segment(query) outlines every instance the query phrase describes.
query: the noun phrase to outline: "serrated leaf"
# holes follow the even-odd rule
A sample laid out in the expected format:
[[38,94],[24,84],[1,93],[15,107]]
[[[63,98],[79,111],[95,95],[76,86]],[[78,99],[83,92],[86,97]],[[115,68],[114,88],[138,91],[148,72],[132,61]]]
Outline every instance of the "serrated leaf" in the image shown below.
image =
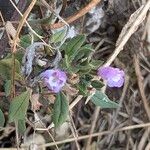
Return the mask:
[[0,110],[0,127],[3,127],[5,122],[5,118],[3,113],[1,109]]
[[25,120],[18,120],[18,131],[20,134],[24,134],[24,133],[26,129],[26,127]]
[[69,107],[68,103],[64,94],[60,92],[60,93],[57,94],[56,99],[54,105],[53,114],[52,118],[55,126],[56,128],[58,127],[66,121],[69,113]]
[[77,54],[79,49],[83,44],[84,43],[86,38],[85,35],[79,35],[75,37],[70,40],[67,44],[65,48],[65,53],[69,58],[70,63],[75,57]]
[[55,43],[60,42],[63,40],[66,34],[66,29],[62,29],[64,30],[61,30],[55,33],[51,36],[51,42]]
[[107,95],[99,91],[96,91],[94,95],[91,97],[91,101],[97,106],[100,106],[102,108],[117,108],[119,105],[116,103],[110,100],[107,96]]
[[11,80],[6,80],[4,86],[5,93],[6,97],[10,95],[11,91]]
[[30,94],[30,90],[26,90],[28,91],[24,92],[18,96],[13,99],[10,104],[9,113],[9,122],[12,122],[18,120],[16,121],[20,120],[24,120],[26,115],[27,110],[29,103]]

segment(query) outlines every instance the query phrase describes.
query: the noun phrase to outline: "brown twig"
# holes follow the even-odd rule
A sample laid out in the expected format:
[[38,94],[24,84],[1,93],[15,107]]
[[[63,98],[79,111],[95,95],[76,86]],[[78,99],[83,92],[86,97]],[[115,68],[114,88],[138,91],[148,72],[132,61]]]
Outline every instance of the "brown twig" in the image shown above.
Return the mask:
[[[30,4],[26,11],[25,12],[19,24],[16,32],[15,37],[13,40],[12,53],[12,82],[11,86],[12,84],[11,93],[11,98],[12,100],[15,96],[15,52],[17,51],[17,47],[16,49],[19,39],[19,35],[24,24],[29,14],[34,6],[36,2],[36,0],[33,0]],[[16,133],[16,139],[17,145],[17,149],[19,149],[19,144],[18,129],[18,123],[19,122],[15,121]]]
[[[116,121],[118,116],[121,109],[122,103],[123,105],[123,100],[125,99],[128,88],[129,82],[129,77],[130,76],[126,75],[125,80],[125,84],[124,85],[122,94],[119,101],[119,106],[121,106],[117,108],[115,115],[113,118],[112,124],[111,125],[110,130],[113,130],[114,129],[116,125]],[[106,141],[109,141],[109,147],[108,145],[109,149],[112,145],[113,139],[114,139],[114,135],[110,134],[108,137],[108,140]]]
[[28,16],[34,6],[36,2],[36,0],[33,0],[30,4],[26,11],[25,12],[18,26],[17,31],[15,38],[13,42],[15,42],[13,44],[13,48],[12,52],[15,53],[16,51],[16,47],[19,37],[19,35],[24,24],[25,23]]
[[92,135],[94,131],[96,124],[97,121],[99,116],[100,108],[101,107],[96,107],[96,108],[92,117],[93,119],[91,127],[89,134],[89,135],[86,145],[86,150],[90,150],[90,144],[92,140]]
[[143,134],[143,137],[142,135],[140,142],[139,140],[138,148],[136,149],[140,150],[144,149],[144,147],[146,143],[148,138],[149,138],[150,128],[147,128]]
[[148,0],[144,7],[142,9],[140,13],[136,19],[133,23],[131,27],[129,29],[125,34],[124,36],[119,43],[116,48],[112,55],[104,65],[105,66],[109,66],[115,59],[118,55],[123,49],[123,48],[127,42],[134,32],[138,29],[139,25],[143,22],[143,17],[144,19],[150,7],[150,0]]
[[[94,131],[98,117],[99,116],[100,108],[101,107],[97,106],[92,117],[93,119],[91,127],[89,134],[90,134],[86,144],[86,150],[90,149],[90,145],[92,138],[92,134]],[[106,87],[107,86],[106,83],[104,87],[103,87],[101,91],[104,93],[105,93]]]
[[[94,137],[105,135],[107,135],[113,132],[113,133],[123,131],[131,130],[141,128],[146,128],[150,126],[150,123],[144,123],[146,124],[141,124],[128,126],[112,130],[105,131],[91,134],[92,135],[86,135],[80,136],[76,139],[79,140],[83,140],[89,138],[89,136]],[[40,146],[43,147],[43,146],[46,147],[54,146],[55,144],[59,145],[60,144],[69,143],[75,141],[75,138],[68,138],[70,139],[61,140],[63,141],[58,141],[54,143],[55,142],[51,143],[47,143],[43,145]]]
[[[42,36],[41,36],[34,30],[33,29],[27,21],[26,19],[25,22],[28,27],[32,33],[40,39],[43,43],[49,47],[51,47],[53,50],[53,48],[42,39]],[[23,16],[23,15],[20,11],[12,0],[8,0],[12,3],[13,6],[19,14],[22,18]]]
[[[116,48],[113,54],[112,55],[104,65],[104,66],[108,66],[112,64],[112,63],[116,58],[118,55],[122,50],[125,45],[131,36],[136,30],[142,22],[143,20],[144,17],[145,19],[146,14],[150,7],[150,0],[145,4],[145,5],[136,19],[132,25],[124,36],[119,43]],[[92,124],[90,132],[92,134],[94,130],[98,116],[100,110],[101,109],[97,107],[95,110],[94,114],[96,114],[96,116],[94,116],[95,119]],[[89,145],[91,141],[91,136],[89,136],[89,138],[87,142],[86,148],[88,149]]]
[[[88,12],[100,2],[102,0],[92,0],[89,4],[84,7],[83,9],[79,10],[80,11],[75,14],[71,16],[64,20],[69,24],[73,22],[83,16]],[[51,25],[47,25],[47,27],[51,29],[55,29],[63,27],[65,24],[65,23],[61,21],[61,22],[56,23]]]
[[146,97],[144,90],[143,79],[140,68],[139,60],[139,56],[135,54],[134,57],[134,62],[136,77],[137,75],[138,84],[141,96],[145,110],[150,121],[150,109],[147,98]]
[[62,2],[63,2],[62,8],[60,12],[60,15],[62,15],[65,10],[65,9],[67,5],[67,0],[63,0]]

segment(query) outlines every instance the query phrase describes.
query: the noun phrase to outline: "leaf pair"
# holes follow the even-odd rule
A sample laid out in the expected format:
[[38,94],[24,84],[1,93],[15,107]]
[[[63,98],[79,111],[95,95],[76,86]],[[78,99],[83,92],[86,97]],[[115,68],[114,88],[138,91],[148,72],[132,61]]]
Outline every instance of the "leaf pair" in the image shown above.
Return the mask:
[[[83,51],[82,52],[82,53],[79,54],[82,55],[84,53],[82,47],[81,47],[85,41],[86,38],[85,35],[79,35],[71,39],[67,42],[61,47],[64,51],[65,53],[64,58],[62,63],[62,67],[68,71],[69,72],[76,72],[80,69],[76,69],[76,67],[74,67],[75,63],[74,61],[78,60],[77,59],[76,57],[78,56],[79,52]],[[80,50],[81,48],[81,51]]]
[[91,45],[92,44],[88,44],[82,45],[85,43],[86,37],[85,35],[79,35],[71,39],[67,42],[61,47],[64,51],[65,53],[64,58],[62,62],[62,67],[68,71],[70,73],[75,73],[79,72],[81,74],[85,74],[89,73],[92,69],[96,69],[101,65],[102,61],[98,60],[93,60],[92,57],[91,53],[95,51],[93,49]]

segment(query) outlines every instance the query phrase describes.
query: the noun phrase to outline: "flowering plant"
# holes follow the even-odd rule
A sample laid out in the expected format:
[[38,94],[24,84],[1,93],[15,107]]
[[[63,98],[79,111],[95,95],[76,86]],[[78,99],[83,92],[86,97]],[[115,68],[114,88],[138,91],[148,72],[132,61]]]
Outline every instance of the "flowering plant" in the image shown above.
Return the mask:
[[[19,81],[20,85],[18,84],[16,85],[21,87],[25,85],[27,90],[14,98],[10,105],[9,114],[9,118],[10,122],[17,120],[25,124],[25,116],[28,108],[29,102],[29,98],[31,102],[34,110],[39,109],[45,105],[38,101],[41,99],[43,100],[52,97],[49,99],[54,101],[49,104],[53,109],[52,114],[52,120],[55,126],[58,127],[67,120],[69,113],[69,104],[77,95],[81,95],[85,99],[90,99],[94,104],[103,108],[115,108],[119,105],[109,99],[106,94],[102,93],[101,89],[104,85],[102,81],[94,78],[99,76],[106,81],[109,87],[119,87],[123,86],[124,80],[124,71],[117,68],[109,67],[102,67],[102,61],[97,59],[93,58],[94,50],[91,44],[86,44],[86,39],[85,35],[79,35],[67,40],[63,44],[59,49],[55,50],[51,53],[49,47],[41,42],[34,42],[33,44],[26,46],[26,51],[21,58],[21,59],[16,56],[15,65],[15,81]],[[6,94],[10,95],[11,88],[10,83],[11,75],[10,71],[12,59],[7,58],[0,61],[1,68],[5,68],[1,71],[0,75],[5,81],[7,80],[5,87]],[[56,45],[60,40],[56,39],[56,37],[60,37],[55,35],[51,42]],[[21,66],[18,60],[22,60],[22,68]]]

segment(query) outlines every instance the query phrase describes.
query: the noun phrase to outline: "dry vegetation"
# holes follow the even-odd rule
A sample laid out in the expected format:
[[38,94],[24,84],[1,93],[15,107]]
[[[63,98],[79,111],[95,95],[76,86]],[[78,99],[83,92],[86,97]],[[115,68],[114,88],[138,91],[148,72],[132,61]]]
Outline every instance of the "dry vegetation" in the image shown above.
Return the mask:
[[[42,5],[36,4],[36,0],[29,1],[19,0],[16,8],[14,1],[8,0],[7,7],[9,8],[1,7],[3,1],[0,1],[1,31],[5,31],[4,32],[0,40],[0,57],[3,58],[9,53],[16,53],[19,48],[20,37],[25,34],[25,30],[29,28],[33,34],[38,34],[33,30],[35,29],[27,18],[36,15],[36,17],[44,18],[48,9],[62,21],[49,25],[45,25],[42,27],[46,37],[42,38],[38,35],[37,35],[46,46],[47,44],[47,37],[51,29],[58,28],[63,25],[74,26],[81,29],[80,33],[87,33],[87,43],[92,43],[95,49],[94,56],[95,59],[99,58],[104,61],[104,66],[114,65],[125,70],[126,76],[125,83],[123,88],[110,88],[105,86],[101,89],[113,100],[117,100],[120,106],[116,109],[102,109],[89,102],[85,104],[86,99],[84,99],[82,95],[76,95],[70,102],[69,108],[70,110],[69,122],[64,123],[60,128],[54,131],[51,121],[47,115],[46,107],[37,112],[28,111],[28,118],[26,121],[27,128],[25,134],[22,136],[14,136],[18,135],[13,124],[8,124],[3,128],[0,129],[0,147],[15,147],[20,146],[24,149],[30,142],[41,143],[39,147],[35,148],[35,144],[31,146],[31,149],[51,149],[74,150],[78,149],[95,150],[150,150],[150,94],[150,36],[150,0],[107,0],[109,1],[91,0],[90,2],[82,0],[81,1],[75,0],[63,0],[63,7],[58,16],[53,5],[55,1],[49,3],[44,0],[41,0]],[[86,30],[86,20],[91,16],[87,13],[97,5],[98,8],[103,4],[104,15],[99,23],[99,27],[96,31]],[[6,119],[8,115],[8,103],[3,90],[1,81],[0,94],[1,100],[0,105],[4,108]],[[11,97],[15,96],[16,92],[14,89]],[[68,17],[68,12],[72,10],[69,14],[74,14]],[[5,9],[9,10],[9,14],[7,14]],[[73,95],[77,91],[71,91]],[[52,101],[53,97],[47,97]],[[92,25],[87,27],[92,29]],[[74,15],[77,10],[78,14]]]

